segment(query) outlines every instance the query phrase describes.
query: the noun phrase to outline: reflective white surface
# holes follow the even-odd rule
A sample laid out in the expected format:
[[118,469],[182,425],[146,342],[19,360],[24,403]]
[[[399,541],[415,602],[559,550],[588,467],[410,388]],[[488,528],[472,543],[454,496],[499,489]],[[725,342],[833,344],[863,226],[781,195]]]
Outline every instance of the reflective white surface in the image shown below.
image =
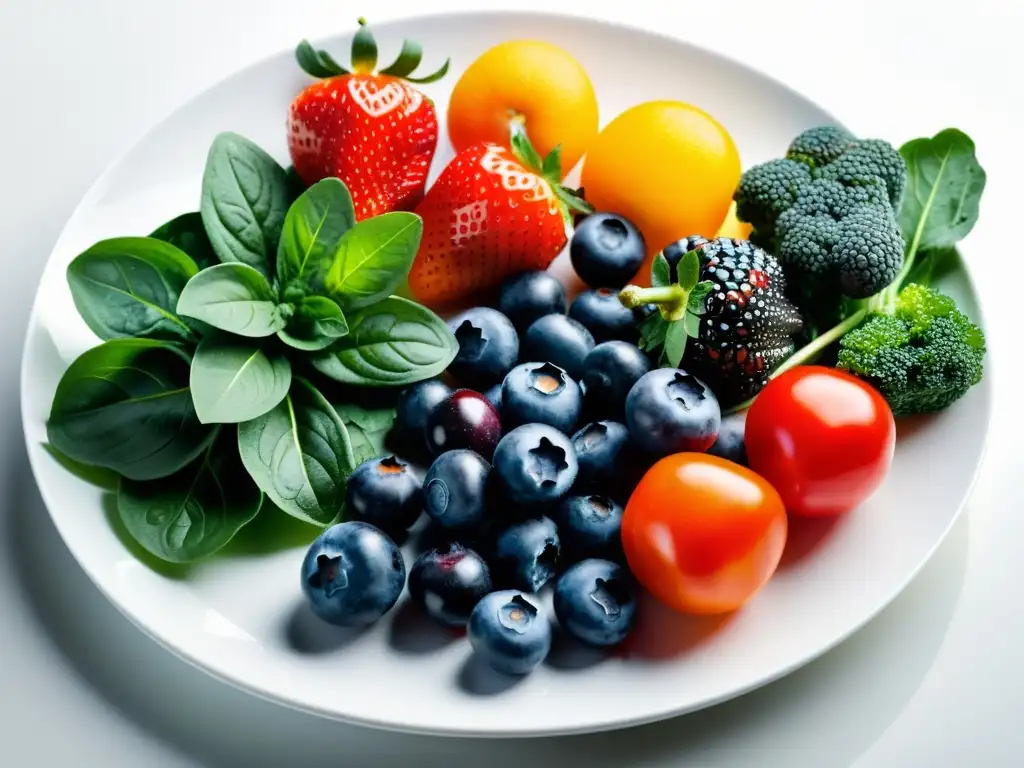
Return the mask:
[[[603,737],[515,745],[461,746],[458,742],[389,737],[312,720],[247,698],[199,675],[158,648],[119,617],[88,585],[61,547],[40,508],[15,440],[17,422],[5,413],[10,456],[5,535],[11,539],[4,578],[3,691],[18,689],[19,697],[3,696],[5,749],[30,745],[45,766],[63,756],[78,765],[122,755],[124,764],[175,764],[97,703],[112,702],[163,739],[196,755],[188,763],[280,765],[289,748],[326,756],[350,749],[355,765],[392,764],[405,749],[434,762],[486,754],[491,762],[525,758],[544,764],[567,755],[594,755],[594,764],[678,764],[685,756],[703,765],[847,765],[863,754],[865,765],[960,765],[987,756],[987,765],[1009,765],[1020,694],[1001,685],[1019,675],[1018,591],[1014,588],[1019,521],[1011,492],[1015,412],[997,412],[994,444],[972,507],[970,547],[964,522],[909,591],[855,639],[790,679],[729,705],[658,727]],[[76,198],[110,157],[180,98],[260,55],[308,33],[312,17],[334,18],[321,3],[271,19],[258,3],[216,9],[254,30],[231,43],[239,58],[226,60],[228,47],[181,4],[156,12],[99,2],[87,14],[61,5],[62,31],[51,33],[47,43],[96,67],[94,78],[134,83],[127,103],[122,89],[76,87],[61,94],[69,115],[120,107],[119,117],[93,127],[76,120],[75,147],[54,143],[70,129],[68,121],[19,120],[4,126],[22,148],[29,137],[48,144],[46,153],[11,152],[10,179],[60,171],[61,185],[33,183],[4,192],[10,215],[1,223],[8,254],[45,253]],[[1009,71],[1011,48],[996,44],[1011,20],[958,19],[954,31],[947,20],[916,14],[909,8],[903,13],[916,32],[912,40],[885,30],[880,16],[848,19],[850,39],[877,46],[899,42],[900,55],[885,62],[905,61],[907,75],[896,88],[846,94],[850,107],[827,102],[829,72],[754,45],[754,30],[737,30],[726,38],[734,54],[768,69],[842,114],[864,115],[856,130],[904,136],[954,123],[974,134],[992,176],[982,222],[970,245],[997,258],[1010,208],[997,198],[1011,189],[1013,157],[997,152],[1009,130],[1000,89],[979,87],[985,61],[1005,56],[1000,68]],[[40,264],[7,256],[13,262],[4,286],[9,345],[23,326],[26,301]],[[40,88],[55,81],[39,74],[44,64],[30,52],[24,25],[0,55],[14,63],[32,59],[37,75],[14,85],[19,104],[48,103],[54,94]],[[169,55],[176,47],[167,40],[190,40],[191,81],[183,64],[163,77],[159,88],[174,92],[161,102],[140,70],[127,72],[151,55]],[[998,284],[981,286],[999,369],[995,392],[1014,386],[1012,358],[998,355],[1002,332]],[[652,27],[685,20],[679,33],[697,40],[730,16],[727,3],[718,8],[649,17]],[[114,23],[120,27],[117,51],[77,40],[85,25]],[[928,69],[915,69],[914,44],[945,40],[944,56],[928,58]],[[67,744],[40,739],[42,723],[61,722]],[[898,111],[909,91],[921,95],[913,110]],[[15,397],[8,369],[3,385],[9,401]],[[42,3],[37,25],[55,14]],[[874,41],[863,36],[866,29],[884,30]]]

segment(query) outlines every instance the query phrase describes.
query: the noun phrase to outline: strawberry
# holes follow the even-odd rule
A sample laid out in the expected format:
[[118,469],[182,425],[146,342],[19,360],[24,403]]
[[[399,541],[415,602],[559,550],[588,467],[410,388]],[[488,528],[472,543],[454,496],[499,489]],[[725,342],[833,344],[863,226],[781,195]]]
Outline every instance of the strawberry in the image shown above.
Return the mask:
[[434,74],[420,78],[410,77],[421,61],[421,48],[415,43],[406,40],[395,63],[376,72],[377,45],[364,19],[359,19],[359,28],[352,42],[352,72],[342,67],[325,51],[317,51],[305,39],[296,49],[296,59],[308,74],[323,79],[303,90],[291,104],[288,117],[289,149],[295,170],[307,186],[327,177],[341,178],[352,195],[357,220],[396,210],[410,210],[422,199],[428,172],[438,141],[438,121],[433,103],[408,83],[429,83],[441,78],[448,70],[448,61]]
[[507,278],[522,271],[546,269],[565,247],[572,224],[571,211],[592,211],[583,200],[561,185],[560,149],[556,147],[542,162],[520,124],[513,124],[511,151],[493,143],[480,143],[466,148],[451,161],[414,211],[423,219],[424,230],[420,248],[409,276],[409,288],[418,301],[432,308],[445,308],[498,287]]

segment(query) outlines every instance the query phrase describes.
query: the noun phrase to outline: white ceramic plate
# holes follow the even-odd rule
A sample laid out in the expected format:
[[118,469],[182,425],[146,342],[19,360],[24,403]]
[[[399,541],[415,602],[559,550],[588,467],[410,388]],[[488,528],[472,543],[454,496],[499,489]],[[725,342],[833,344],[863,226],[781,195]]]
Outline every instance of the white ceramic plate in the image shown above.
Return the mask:
[[[351,634],[320,624],[304,606],[299,589],[299,565],[312,529],[259,520],[223,557],[191,569],[152,568],[140,562],[112,524],[111,507],[100,491],[68,474],[42,447],[50,402],[62,372],[77,355],[98,342],[77,315],[64,276],[67,263],[95,241],[116,235],[143,234],[178,213],[197,209],[203,165],[210,141],[221,130],[241,132],[286,162],[285,107],[307,80],[288,50],[236,74],[178,109],[101,176],[74,213],[48,262],[35,303],[25,346],[22,386],[24,427],[32,466],[56,527],[87,574],[130,619],[171,651],[222,680],[261,696],[318,714],[375,726],[423,732],[475,735],[541,735],[599,730],[637,724],[706,707],[776,679],[815,658],[862,626],[897,595],[935,550],[961,510],[980,461],[989,415],[991,392],[985,381],[948,411],[927,420],[902,423],[894,465],[884,487],[868,504],[833,525],[795,524],[781,570],[751,605],[726,619],[693,620],[647,605],[631,655],[608,658],[556,648],[548,662],[515,685],[478,667],[465,640],[452,641],[401,605],[368,632]],[[406,35],[423,43],[428,58],[423,70],[444,54],[452,55],[452,73],[427,89],[443,118],[449,90],[464,67],[489,46],[516,37],[540,37],[564,46],[578,57],[594,80],[604,124],[631,104],[656,97],[694,102],[720,119],[737,142],[745,166],[777,156],[800,129],[833,120],[825,111],[765,76],[709,52],[647,33],[578,19],[526,14],[470,14],[416,19],[374,28],[386,59]],[[975,319],[979,317],[967,275],[956,271],[947,286]],[[261,551],[258,534],[268,529],[291,545]],[[443,130],[433,175],[452,155]],[[331,51],[346,52],[348,36],[328,42]]]

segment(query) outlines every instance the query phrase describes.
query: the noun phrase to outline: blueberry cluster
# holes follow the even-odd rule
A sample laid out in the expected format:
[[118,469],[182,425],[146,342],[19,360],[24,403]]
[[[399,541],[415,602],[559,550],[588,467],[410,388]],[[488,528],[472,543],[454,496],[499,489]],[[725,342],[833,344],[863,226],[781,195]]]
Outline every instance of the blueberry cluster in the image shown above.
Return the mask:
[[[702,381],[681,369],[657,369],[635,343],[640,317],[622,307],[613,291],[601,286],[580,295],[570,306],[561,283],[544,271],[516,275],[503,286],[497,308],[479,306],[449,320],[461,348],[445,379],[414,384],[399,395],[392,444],[426,470],[391,456],[367,460],[348,479],[345,522],[329,528],[313,543],[302,566],[302,585],[316,613],[327,621],[348,626],[369,624],[394,607],[406,583],[406,566],[398,544],[426,513],[407,580],[411,599],[442,627],[465,629],[474,651],[502,673],[525,674],[546,658],[552,642],[552,616],[564,632],[589,646],[610,647],[623,641],[634,623],[637,587],[623,555],[620,531],[626,502],[645,471],[661,457],[684,451],[711,451],[742,462],[742,424],[722,419],[716,397]],[[577,271],[613,287],[630,279],[643,257],[642,241],[608,217],[588,217],[579,230],[595,242],[572,252]],[[613,257],[591,264],[601,243],[628,251],[628,269]],[[551,589],[550,604],[539,596]]]

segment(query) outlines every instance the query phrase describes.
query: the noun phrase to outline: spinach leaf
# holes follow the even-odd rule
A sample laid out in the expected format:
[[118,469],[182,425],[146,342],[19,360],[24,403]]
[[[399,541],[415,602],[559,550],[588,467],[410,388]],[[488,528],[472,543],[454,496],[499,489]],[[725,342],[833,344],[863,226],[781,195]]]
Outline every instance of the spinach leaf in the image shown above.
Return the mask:
[[207,235],[199,212],[189,212],[181,215],[162,225],[151,233],[150,237],[170,243],[192,258],[201,270],[219,262]]
[[336,410],[312,384],[297,377],[289,393],[277,407],[260,417],[238,425],[239,450],[244,465],[255,482],[280,509],[297,518],[326,527],[339,518],[343,508],[348,476],[356,465],[347,430]]
[[329,178],[316,183],[300,195],[287,211],[277,255],[277,276],[281,286],[297,281],[308,286],[315,291],[323,292],[325,278],[333,263],[342,237],[356,224],[352,199],[346,185],[337,178]]
[[335,407],[347,429],[351,443],[356,466],[367,460],[387,455],[385,444],[386,438],[394,423],[396,416],[396,408],[367,409],[351,403],[338,403]]
[[221,133],[215,139],[209,153],[202,185],[201,213],[204,226],[214,251],[222,262],[242,262],[256,269],[269,279],[272,273],[271,262],[280,237],[290,198],[287,173],[269,154],[247,139],[234,133]]
[[282,355],[267,354],[257,343],[240,341],[221,334],[206,336],[197,347],[191,366],[190,384],[196,412],[201,423],[237,423],[258,417],[278,405],[288,392],[292,376],[290,362]]
[[404,212],[391,212],[363,220],[346,233],[340,243],[326,278],[327,293],[346,311],[366,307],[391,295],[406,278],[417,253],[422,235],[422,219],[415,214]]
[[952,247],[968,234],[978,219],[980,199],[986,183],[986,173],[976,159],[974,143],[967,135],[955,129],[947,129],[930,138],[918,138],[907,143],[899,150],[908,167],[908,183],[899,214],[899,223],[910,254],[927,250]]
[[327,377],[346,384],[373,386],[391,386],[404,385],[430,378],[443,372],[458,353],[458,342],[445,323],[431,311],[412,301],[393,296],[349,316],[349,334],[321,353],[312,357],[311,361],[317,370]]
[[67,471],[84,481],[105,490],[116,490],[120,479],[118,474],[106,468],[88,465],[70,458],[48,443],[43,443],[43,448]]
[[57,388],[47,425],[48,441],[60,452],[77,462],[108,468],[132,480],[148,480],[168,476],[181,469],[202,453],[211,437],[211,430],[198,421],[189,387],[189,356],[180,346],[150,339],[115,339],[88,350],[75,360],[64,374]]
[[316,351],[324,349],[348,333],[349,329],[345,316],[335,302],[326,297],[314,295],[303,297],[295,309],[295,313],[289,321],[286,329],[279,332],[278,337],[286,344],[294,348],[305,351]]
[[182,290],[177,306],[178,313],[201,321],[215,328],[241,336],[255,338],[269,336],[285,328],[287,311],[278,305],[274,292],[266,278],[251,266],[239,263],[225,263],[208,268],[195,275]]
[[180,471],[166,478],[144,482],[122,480],[118,488],[117,505],[120,517],[130,535],[146,550],[162,560],[174,563],[188,563],[208,557],[226,545],[240,529],[255,518],[263,501],[263,495],[247,474],[240,460],[233,431],[217,429],[218,434],[201,457]]
[[172,245],[153,238],[139,237],[123,237],[100,241],[75,258],[67,268],[67,278],[76,308],[91,330],[104,340],[119,338],[146,337],[176,341],[193,340],[193,333],[188,324],[175,314],[178,297],[188,281],[199,269],[188,256]]

